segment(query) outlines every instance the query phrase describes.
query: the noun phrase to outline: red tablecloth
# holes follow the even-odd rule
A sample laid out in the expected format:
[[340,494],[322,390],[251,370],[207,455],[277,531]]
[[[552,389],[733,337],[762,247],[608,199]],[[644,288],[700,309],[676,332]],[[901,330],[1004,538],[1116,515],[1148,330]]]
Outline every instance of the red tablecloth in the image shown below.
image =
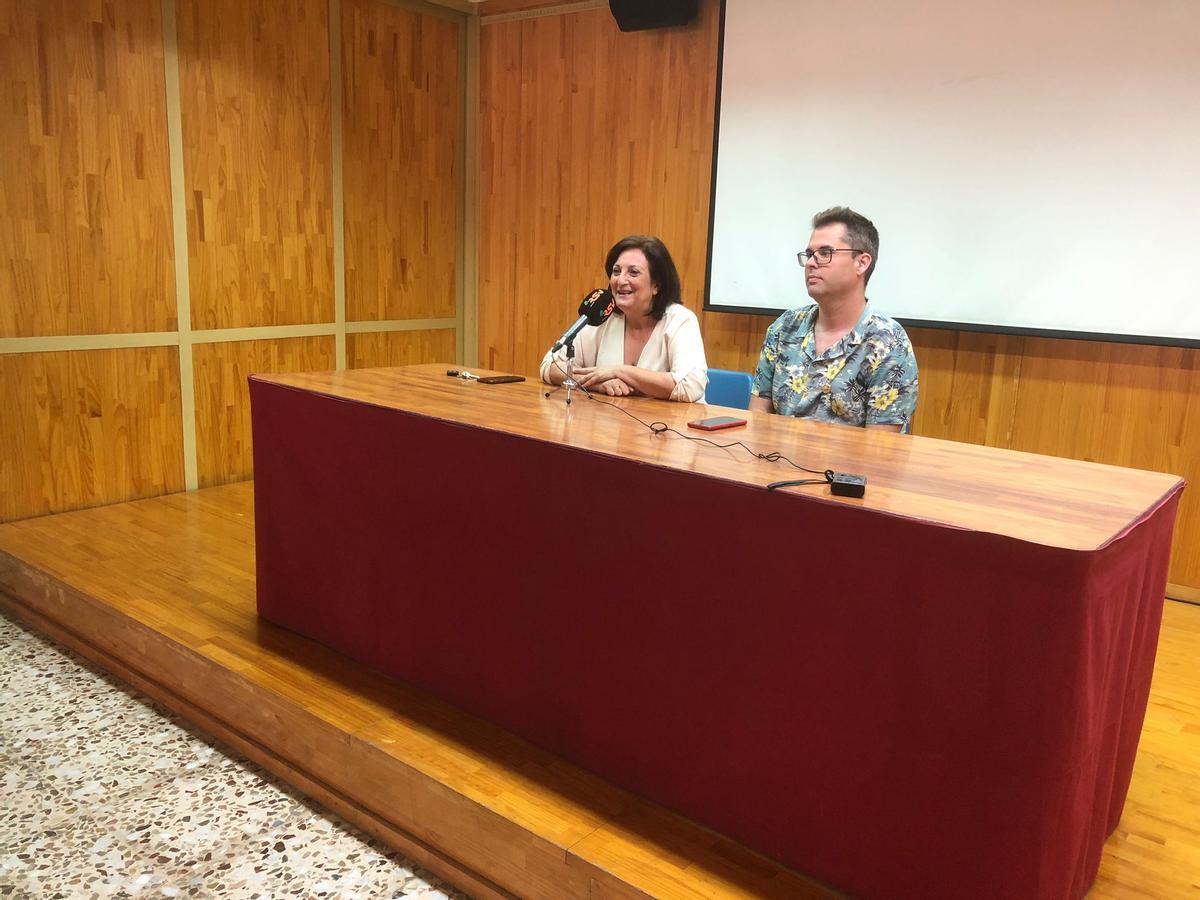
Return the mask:
[[627,787],[855,895],[893,898],[1080,897],[1095,877],[1103,842],[1120,818],[1148,696],[1178,490],[1096,552],[1071,551],[728,482],[588,451],[252,380],[259,614],[425,689]]

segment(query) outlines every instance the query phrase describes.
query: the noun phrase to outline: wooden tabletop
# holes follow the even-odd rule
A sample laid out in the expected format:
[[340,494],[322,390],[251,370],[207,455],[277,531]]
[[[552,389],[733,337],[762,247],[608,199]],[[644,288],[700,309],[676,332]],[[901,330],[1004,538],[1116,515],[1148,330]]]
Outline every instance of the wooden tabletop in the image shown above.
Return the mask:
[[[806,468],[864,475],[868,481],[863,499],[832,497],[826,484],[787,489],[796,502],[838,502],[944,525],[986,532],[1071,550],[1095,550],[1117,536],[1184,482],[1177,476],[948,441],[809,421],[748,411],[637,398],[591,400],[578,391],[568,408],[562,390],[546,399],[547,386],[535,381],[490,385],[447,376],[448,364],[315,373],[253,376],[255,380],[485,428],[750,485],[763,486],[775,481],[814,477],[783,463],[757,459],[743,447],[720,448],[671,433],[655,434],[620,410],[625,410],[646,423],[663,422],[682,433],[726,444],[739,440],[763,455],[776,451]],[[686,422],[726,412],[749,420],[747,426],[710,433],[687,428]]]

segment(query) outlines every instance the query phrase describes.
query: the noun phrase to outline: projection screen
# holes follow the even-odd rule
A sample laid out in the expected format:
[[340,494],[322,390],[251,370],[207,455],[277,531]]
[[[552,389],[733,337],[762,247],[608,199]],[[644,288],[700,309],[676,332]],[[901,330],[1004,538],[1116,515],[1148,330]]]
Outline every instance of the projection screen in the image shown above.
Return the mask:
[[769,313],[808,302],[796,251],[806,247],[814,212],[845,204],[873,219],[882,235],[878,264],[867,292],[873,307],[909,323],[1200,346],[1200,4],[1192,0],[1039,0],[905,0],[863,0],[849,5],[805,0],[728,0],[724,9],[711,231],[707,308]]

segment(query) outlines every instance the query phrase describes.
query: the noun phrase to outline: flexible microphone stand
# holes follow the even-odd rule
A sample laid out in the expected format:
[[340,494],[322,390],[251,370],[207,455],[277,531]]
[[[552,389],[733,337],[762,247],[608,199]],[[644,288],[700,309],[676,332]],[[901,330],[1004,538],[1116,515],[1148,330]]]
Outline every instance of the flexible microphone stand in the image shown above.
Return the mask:
[[545,392],[544,397],[548,398],[559,391],[565,389],[565,402],[568,407],[572,403],[572,390],[580,387],[573,377],[574,344],[573,346],[573,337],[568,339],[565,345],[566,354],[565,359],[566,363],[565,372],[566,376],[559,386]]

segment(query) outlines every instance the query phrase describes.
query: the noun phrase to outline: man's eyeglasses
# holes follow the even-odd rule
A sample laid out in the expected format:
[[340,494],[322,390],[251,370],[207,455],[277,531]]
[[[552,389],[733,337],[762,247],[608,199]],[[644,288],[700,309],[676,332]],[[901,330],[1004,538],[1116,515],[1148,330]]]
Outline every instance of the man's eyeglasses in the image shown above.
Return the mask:
[[835,248],[827,246],[823,246],[814,250],[802,250],[797,253],[797,257],[801,266],[806,266],[810,260],[815,260],[818,265],[827,265],[832,261],[834,252],[844,252],[859,253],[866,252],[855,248]]

